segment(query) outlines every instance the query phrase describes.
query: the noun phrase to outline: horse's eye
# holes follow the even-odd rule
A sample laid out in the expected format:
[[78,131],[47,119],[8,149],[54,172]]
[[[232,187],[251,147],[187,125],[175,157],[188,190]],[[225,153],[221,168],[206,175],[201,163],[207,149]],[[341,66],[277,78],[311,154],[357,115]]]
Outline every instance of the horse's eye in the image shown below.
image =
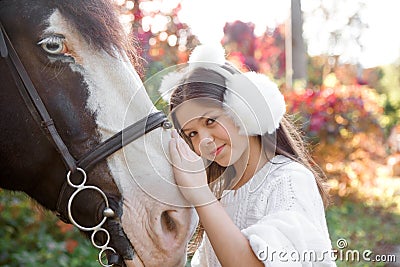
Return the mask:
[[38,43],[42,48],[44,50],[48,53],[50,54],[57,55],[65,54],[69,51],[68,50],[67,46],[66,46],[64,37],[58,36],[51,36],[45,38],[38,42]]

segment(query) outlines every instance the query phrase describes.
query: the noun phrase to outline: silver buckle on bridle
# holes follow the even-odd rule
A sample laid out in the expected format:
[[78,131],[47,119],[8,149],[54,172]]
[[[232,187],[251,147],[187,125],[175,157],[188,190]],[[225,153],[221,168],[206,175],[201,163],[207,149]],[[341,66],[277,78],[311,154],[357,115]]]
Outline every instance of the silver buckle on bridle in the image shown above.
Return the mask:
[[[112,265],[105,264],[102,260],[103,256],[103,253],[109,250],[116,254],[116,252],[113,248],[108,246],[110,239],[110,235],[108,231],[102,227],[106,221],[108,217],[113,217],[114,213],[109,206],[108,200],[106,196],[102,190],[98,187],[89,185],[85,185],[87,178],[86,172],[80,168],[76,168],[82,175],[82,182],[79,184],[75,184],[70,180],[71,171],[68,172],[66,177],[68,184],[72,187],[76,189],[70,197],[68,201],[68,216],[71,223],[76,227],[82,231],[93,231],[91,237],[91,241],[92,245],[100,250],[98,257],[99,262],[102,266],[107,267],[111,267]],[[101,194],[104,200],[106,206],[103,213],[103,218],[100,223],[92,227],[85,227],[76,222],[73,217],[71,208],[73,200],[77,194],[84,190],[94,190]],[[97,244],[95,241],[95,235],[100,232],[105,233],[107,238],[106,242],[102,245]]]

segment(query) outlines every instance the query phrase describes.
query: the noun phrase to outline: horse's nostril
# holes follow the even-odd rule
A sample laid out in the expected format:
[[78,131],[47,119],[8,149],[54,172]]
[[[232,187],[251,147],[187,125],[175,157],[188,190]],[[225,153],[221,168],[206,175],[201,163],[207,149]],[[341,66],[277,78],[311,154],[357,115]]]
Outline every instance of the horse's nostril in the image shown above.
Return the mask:
[[162,228],[164,232],[176,232],[177,228],[177,226],[175,222],[170,215],[169,212],[176,212],[174,211],[163,211],[161,215],[161,222]]

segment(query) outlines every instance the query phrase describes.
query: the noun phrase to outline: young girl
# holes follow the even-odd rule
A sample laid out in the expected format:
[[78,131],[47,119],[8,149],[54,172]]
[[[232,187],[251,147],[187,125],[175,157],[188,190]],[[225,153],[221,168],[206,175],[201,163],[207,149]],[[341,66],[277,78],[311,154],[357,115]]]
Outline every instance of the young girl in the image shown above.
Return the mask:
[[324,213],[324,207],[327,203],[327,195],[324,189],[323,180],[306,150],[303,141],[285,115],[285,106],[284,99],[276,85],[265,76],[257,73],[242,73],[226,61],[222,48],[199,46],[193,52],[186,67],[164,78],[160,90],[162,94],[169,90],[174,89],[170,98],[170,108],[172,120],[178,132],[174,131],[170,143],[170,151],[176,181],[186,200],[196,208],[202,230],[197,233],[204,237],[192,260],[192,266],[336,266],[331,259],[331,246]]

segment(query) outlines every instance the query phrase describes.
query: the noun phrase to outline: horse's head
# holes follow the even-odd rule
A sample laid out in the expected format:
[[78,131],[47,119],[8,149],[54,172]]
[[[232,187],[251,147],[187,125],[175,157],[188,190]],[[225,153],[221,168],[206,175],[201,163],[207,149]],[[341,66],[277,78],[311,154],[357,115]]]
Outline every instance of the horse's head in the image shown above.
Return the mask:
[[[0,5],[0,20],[17,52],[69,152],[76,159],[81,158],[99,144],[125,127],[147,116],[154,109],[130,60],[130,53],[121,27],[110,3],[97,0],[89,1],[55,1],[1,0]],[[106,221],[105,227],[111,234],[111,246],[124,255],[127,265],[132,264],[132,246],[136,253],[133,260],[148,266],[182,266],[185,260],[186,246],[194,227],[196,219],[192,209],[184,208],[185,202],[174,183],[171,168],[163,148],[169,140],[169,131],[158,128],[121,149],[86,171],[88,184],[101,188],[117,216]],[[0,110],[2,115],[0,141],[1,160],[0,186],[8,189],[25,191],[42,205],[67,217],[67,203],[74,189],[66,184],[66,168],[62,159],[40,124],[30,110],[35,107],[25,101],[15,84],[14,74],[4,59],[0,59]],[[84,227],[95,225],[103,219],[104,198],[98,191],[89,189],[78,193],[70,206],[74,220]]]

